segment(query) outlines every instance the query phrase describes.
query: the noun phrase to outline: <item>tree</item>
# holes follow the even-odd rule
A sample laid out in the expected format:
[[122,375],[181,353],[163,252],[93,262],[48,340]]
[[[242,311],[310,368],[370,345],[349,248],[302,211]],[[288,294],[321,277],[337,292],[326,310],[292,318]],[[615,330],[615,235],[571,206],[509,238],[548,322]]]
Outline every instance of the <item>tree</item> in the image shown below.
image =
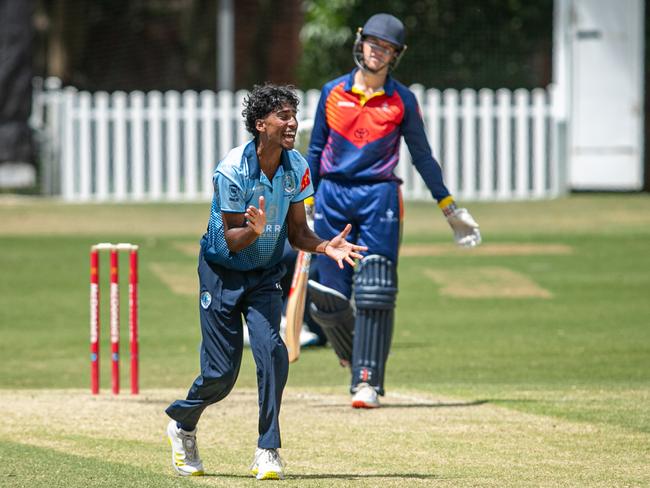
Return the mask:
[[310,0],[305,2],[306,10],[305,23],[302,31],[303,55],[299,70],[302,87],[319,87],[327,80],[352,68],[353,64],[351,53],[357,27],[361,26],[370,15],[380,12],[390,13],[401,19],[406,27],[408,49],[398,69],[398,78],[407,84],[420,83],[428,87],[446,88],[451,87],[530,88],[547,85],[550,81],[553,0],[539,0],[533,3],[520,0],[425,0],[403,1]]

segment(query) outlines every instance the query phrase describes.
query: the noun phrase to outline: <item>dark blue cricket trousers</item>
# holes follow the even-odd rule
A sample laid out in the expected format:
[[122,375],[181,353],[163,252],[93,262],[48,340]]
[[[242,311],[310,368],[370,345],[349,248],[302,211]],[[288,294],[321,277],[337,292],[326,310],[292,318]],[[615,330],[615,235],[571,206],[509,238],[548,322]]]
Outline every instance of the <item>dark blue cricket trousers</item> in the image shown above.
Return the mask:
[[[382,181],[369,183],[336,181],[324,178],[320,182],[315,200],[316,204],[314,226],[315,232],[324,239],[332,239],[350,223],[353,227],[346,240],[354,243],[367,246],[368,250],[361,254],[365,255],[377,254],[388,258],[396,265],[398,261],[398,253],[401,237],[401,226],[403,209],[400,189],[398,181]],[[352,294],[352,287],[354,268],[346,265],[342,271],[336,262],[324,256],[317,256],[319,274],[318,281],[322,284],[338,291],[350,298]]]
[[237,379],[241,362],[243,346],[242,314],[245,318],[249,332],[252,353],[256,364],[259,402],[258,448],[281,448],[279,417],[282,395],[288,376],[288,355],[286,347],[279,334],[282,306],[282,290],[279,283],[284,273],[284,267],[280,264],[268,269],[245,271],[232,270],[206,261],[200,252],[198,270],[200,289],[199,309],[202,338],[200,350],[200,360],[201,372],[192,385],[186,399],[173,402],[165,411],[175,421],[188,426],[196,425],[204,409],[209,405],[220,401],[230,393]]

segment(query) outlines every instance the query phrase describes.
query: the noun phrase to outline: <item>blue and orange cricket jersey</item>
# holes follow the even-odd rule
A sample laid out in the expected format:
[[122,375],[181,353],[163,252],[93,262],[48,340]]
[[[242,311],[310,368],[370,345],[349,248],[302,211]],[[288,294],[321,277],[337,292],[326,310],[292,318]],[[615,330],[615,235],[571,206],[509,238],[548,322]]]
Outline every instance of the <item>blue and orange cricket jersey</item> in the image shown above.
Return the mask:
[[444,183],[440,166],[433,156],[426,135],[420,109],[414,94],[405,86],[389,76],[386,80],[383,91],[376,92],[368,99],[353,87],[356,70],[329,82],[323,87],[315,118],[307,157],[315,189],[321,177],[351,183],[367,183],[375,181],[400,181],[394,172],[399,160],[400,138],[404,137],[412,157],[413,163],[436,200],[440,201],[450,194]]

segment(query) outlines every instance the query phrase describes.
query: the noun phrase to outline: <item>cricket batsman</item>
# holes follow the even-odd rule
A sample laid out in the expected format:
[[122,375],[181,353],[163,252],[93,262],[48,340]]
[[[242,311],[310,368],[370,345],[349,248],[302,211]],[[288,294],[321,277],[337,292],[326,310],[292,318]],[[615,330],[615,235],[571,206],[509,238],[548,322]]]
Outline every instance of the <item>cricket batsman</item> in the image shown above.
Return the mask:
[[385,12],[370,17],[357,34],[353,49],[354,70],[325,84],[321,92],[307,157],[316,190],[314,228],[318,236],[335,237],[351,222],[350,241],[368,247],[354,274],[350,267],[340,273],[331,262],[318,258],[319,279],[309,282],[312,316],[323,329],[342,364],[351,367],[352,408],[375,408],[380,406],[378,395],[383,395],[386,364],[393,332],[394,311],[398,289],[397,267],[403,209],[399,178],[393,173],[399,161],[400,139],[404,137],[414,164],[451,227],[458,245],[471,248],[481,243],[479,226],[465,208],[459,208],[444,183],[441,168],[434,158],[426,136],[420,109],[414,94],[390,75],[406,51],[404,26],[400,20]]

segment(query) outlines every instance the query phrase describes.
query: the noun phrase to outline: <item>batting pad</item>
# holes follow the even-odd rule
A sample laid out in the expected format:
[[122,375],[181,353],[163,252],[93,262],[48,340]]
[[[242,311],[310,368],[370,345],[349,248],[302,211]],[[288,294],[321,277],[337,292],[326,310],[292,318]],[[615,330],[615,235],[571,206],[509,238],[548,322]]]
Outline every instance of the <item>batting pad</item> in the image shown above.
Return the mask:
[[369,255],[360,262],[355,278],[355,301],[357,308],[355,327],[352,368],[353,366],[352,392],[359,383],[367,383],[376,388],[379,394],[384,395],[384,381],[385,365],[387,360],[393,333],[394,313],[397,291],[397,275],[395,266],[392,261],[381,255]]
[[352,357],[353,333],[355,320],[354,311],[348,299],[338,291],[321,284],[313,280],[308,281],[308,290],[310,301],[310,312],[312,317],[322,329],[340,360],[351,363]]

